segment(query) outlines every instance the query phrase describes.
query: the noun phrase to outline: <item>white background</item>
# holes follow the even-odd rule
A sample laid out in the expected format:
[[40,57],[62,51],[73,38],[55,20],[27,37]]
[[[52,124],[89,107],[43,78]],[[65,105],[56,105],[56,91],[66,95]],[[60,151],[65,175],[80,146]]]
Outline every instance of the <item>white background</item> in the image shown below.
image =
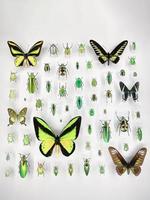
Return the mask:
[[[0,66],[1,73],[0,96],[1,101],[0,112],[0,189],[0,199],[3,200],[9,199],[13,200],[22,199],[22,200],[36,198],[37,200],[42,199],[78,199],[97,200],[102,199],[127,200],[150,200],[149,186],[150,182],[149,135],[149,119],[150,109],[149,104],[150,100],[149,89],[149,53],[150,29],[149,25],[150,13],[149,15],[150,3],[148,0],[139,1],[101,0],[95,0],[91,1],[87,0],[64,0],[60,1],[36,0],[29,1],[17,0],[0,0]],[[9,77],[10,71],[16,70],[13,64],[13,59],[10,54],[7,44],[7,40],[12,40],[21,45],[24,49],[28,49],[32,44],[40,39],[44,40],[44,46],[43,51],[39,59],[39,66],[35,69],[41,82],[50,78],[44,74],[42,68],[44,62],[50,62],[53,66],[57,66],[58,61],[63,62],[68,60],[69,72],[69,76],[67,80],[68,88],[68,97],[60,103],[58,96],[56,100],[59,110],[58,114],[55,119],[47,112],[48,104],[51,99],[44,93],[41,85],[40,91],[37,97],[41,96],[44,100],[45,106],[42,113],[36,112],[29,103],[31,99],[33,106],[36,98],[29,96],[26,90],[27,72],[35,70],[31,69],[24,69],[17,71],[19,79],[15,86],[20,95],[15,103],[8,102],[8,94],[10,86],[9,81]],[[145,146],[149,149],[143,166],[141,175],[138,178],[132,175],[119,177],[115,172],[114,166],[107,151],[108,146],[101,141],[99,142],[99,135],[100,125],[99,120],[103,118],[102,111],[105,105],[105,97],[103,96],[106,88],[106,85],[104,76],[109,69],[97,62],[92,50],[88,48],[88,52],[85,56],[79,58],[76,52],[77,44],[81,42],[88,44],[89,39],[95,39],[104,46],[107,50],[111,50],[120,42],[125,39],[132,41],[136,41],[138,46],[136,51],[137,65],[133,68],[127,65],[128,56],[132,53],[128,49],[126,50],[117,66],[110,66],[110,70],[114,76],[113,88],[114,94],[113,105],[109,104],[108,108],[109,112],[107,118],[111,119],[112,133],[112,138],[110,144],[119,149],[125,156],[130,158],[140,147]],[[38,150],[39,143],[35,139],[32,122],[32,115],[40,115],[59,132],[68,121],[77,114],[82,114],[83,120],[80,137],[77,142],[76,150],[72,158],[65,159],[62,155],[58,159],[54,156],[46,160],[46,165],[47,171],[45,177],[37,177],[36,170],[37,162],[45,160]],[[11,130],[7,128],[8,119],[7,110],[8,106],[14,107],[17,111],[24,106],[23,101],[23,96],[26,96],[29,109],[28,118],[28,128],[21,127],[17,124],[12,128],[18,135],[18,140],[12,145],[7,145],[7,132]],[[123,80],[130,88],[135,81],[132,75],[134,70],[138,70],[138,79],[140,82],[140,94],[139,103],[135,104],[129,101],[129,103],[120,103],[117,91],[119,90],[118,83],[120,79],[119,71],[122,68],[126,69],[127,75]],[[86,104],[81,112],[78,112],[73,104],[69,115],[63,114],[63,110],[61,106],[65,101],[70,104],[75,96],[70,97],[71,91],[74,83],[73,80],[79,76],[83,77],[85,84],[83,90],[79,92],[79,96],[83,94]],[[132,133],[130,137],[124,135],[119,137],[114,125],[117,121],[114,112],[120,110],[121,108],[125,114],[128,110],[132,113],[131,122]],[[96,104],[95,108],[97,113],[93,121],[88,117],[88,109],[91,106],[85,96],[89,97],[93,92],[89,85],[88,79],[94,76],[99,80],[98,90],[94,90],[100,99]],[[18,172],[19,158],[18,153],[30,153],[31,173],[24,181],[19,176]],[[53,42],[58,43],[61,50],[59,58],[50,58],[48,51],[49,44]],[[67,59],[63,57],[62,46],[64,42],[74,43],[73,54],[71,58]],[[91,174],[86,178],[83,171],[83,157],[91,157]],[[144,136],[142,143],[138,142],[133,135],[134,129],[138,125],[143,126]],[[22,137],[25,132],[30,132],[33,138],[31,147],[24,147],[22,144]],[[73,162],[76,169],[73,177],[69,177],[66,171],[68,162]],[[14,174],[11,178],[4,178],[4,171],[8,165],[13,166]],[[88,59],[94,60],[94,68],[92,72],[86,71],[85,62]],[[94,126],[95,133],[90,138],[87,133],[87,126],[90,121]],[[100,162],[106,166],[106,175],[100,176],[98,172],[98,166]],[[52,170],[53,165],[58,165],[61,169],[58,177],[54,177]],[[91,141],[92,149],[92,153],[85,152],[85,140]],[[131,150],[127,153],[123,152],[122,147],[124,142],[128,142]],[[78,58],[83,68],[78,73],[75,69],[75,63]],[[141,120],[135,121],[134,113],[138,108],[141,112]],[[5,161],[6,152],[12,152],[10,164]],[[103,151],[102,159],[97,156],[97,151],[100,147]],[[53,67],[52,73],[58,78],[56,71],[58,70]],[[59,81],[55,80],[54,87],[58,87]],[[59,123],[60,116],[64,119],[62,123]],[[59,95],[53,90],[54,97]]]

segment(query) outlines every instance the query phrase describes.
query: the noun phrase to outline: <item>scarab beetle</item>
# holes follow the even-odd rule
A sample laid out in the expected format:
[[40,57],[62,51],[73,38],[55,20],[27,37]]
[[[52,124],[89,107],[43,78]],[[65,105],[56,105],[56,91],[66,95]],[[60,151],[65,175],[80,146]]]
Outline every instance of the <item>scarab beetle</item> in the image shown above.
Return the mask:
[[66,69],[67,64],[62,64],[64,63],[60,64],[59,65],[58,72],[59,76],[63,76],[62,77],[66,76],[67,78],[68,71],[67,67]]
[[119,121],[118,128],[116,129],[119,129],[119,134],[120,136],[120,132],[128,132],[128,136],[129,134],[130,129],[129,120],[129,114],[131,113],[128,113],[128,118],[127,119],[123,116],[122,115],[120,119],[117,115],[116,113],[117,118]]
[[19,172],[21,177],[24,178],[25,178],[28,172],[28,166],[29,168],[28,163],[27,157],[28,159],[29,155],[28,153],[28,155],[20,154],[20,159],[21,159],[19,163]]

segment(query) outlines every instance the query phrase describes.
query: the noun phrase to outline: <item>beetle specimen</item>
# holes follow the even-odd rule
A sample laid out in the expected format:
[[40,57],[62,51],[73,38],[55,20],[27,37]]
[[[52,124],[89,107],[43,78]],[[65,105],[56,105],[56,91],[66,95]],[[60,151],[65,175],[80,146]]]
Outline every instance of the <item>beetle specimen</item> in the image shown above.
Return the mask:
[[75,83],[75,87],[79,89],[81,88],[82,90],[83,86],[83,83],[82,78],[78,77],[77,79],[76,77]]
[[13,143],[15,141],[15,137],[14,133],[8,133],[7,138],[8,143]]
[[10,155],[9,151],[6,155],[6,161],[9,161],[10,159]]
[[138,110],[136,113],[136,117],[139,118],[140,118],[140,112]]
[[84,171],[86,176],[88,176],[90,169],[90,162],[88,158],[87,157],[84,161]]
[[81,108],[83,104],[83,102],[82,97],[78,96],[76,100],[76,105],[78,109],[82,109]]
[[54,166],[53,171],[55,176],[57,176],[59,171],[58,166]]
[[105,174],[105,168],[102,164],[101,166],[100,164],[99,169],[100,174]]
[[65,107],[65,111],[68,112],[69,110],[69,106],[67,104]]
[[96,115],[95,114],[95,112],[93,108],[92,107],[89,111],[89,115],[92,116]]
[[43,175],[44,177],[45,173],[45,167],[44,166],[45,162],[41,163],[38,162],[37,170],[38,176],[41,175]]
[[59,65],[58,72],[59,76],[63,76],[62,77],[66,76],[67,78],[68,71],[67,67],[66,69],[67,64],[62,64],[64,63],[60,64]]
[[28,77],[27,88],[29,93],[33,94],[37,89],[37,79],[36,78],[37,74],[35,75],[34,73],[30,73],[30,75],[28,72]]
[[109,100],[110,98],[112,103],[112,94],[111,90],[107,90],[106,93],[106,102],[108,102],[108,98]]
[[5,177],[10,177],[13,172],[14,171],[10,168],[7,168],[5,171]]
[[62,97],[66,97],[67,95],[66,84],[61,86],[59,84],[59,96]]
[[9,94],[9,99],[14,100],[16,99],[16,90],[12,89],[10,89]]
[[131,50],[135,51],[136,49],[136,43],[135,42],[131,42],[130,46]]
[[71,177],[73,173],[73,164],[71,163],[69,163],[68,168],[68,172]]
[[37,99],[36,102],[36,110],[38,110],[38,109],[42,110],[42,108],[43,104],[41,99]]
[[88,134],[91,134],[92,132],[92,127],[89,123],[88,128]]
[[91,82],[92,87],[96,87],[97,85],[97,81],[94,77]]
[[49,93],[51,90],[51,82],[50,81],[46,81],[46,91]]
[[120,76],[125,76],[125,71],[126,70],[122,69],[120,71]]
[[137,77],[137,72],[133,72],[133,77]]
[[128,136],[129,134],[130,129],[129,120],[129,114],[130,114],[128,111],[128,118],[127,119],[123,116],[122,115],[120,119],[117,115],[117,112],[116,115],[119,122],[117,130],[118,128],[119,130],[119,134],[120,136],[120,132],[128,132]]
[[91,146],[90,142],[86,142],[85,147],[85,149],[89,151],[90,149],[91,151]]
[[11,72],[10,77],[10,82],[14,82],[13,81],[15,82],[17,78],[16,72]]
[[112,82],[112,75],[110,71],[107,73],[107,75],[106,80],[107,78],[107,83],[110,85]]
[[124,143],[124,151],[128,151],[129,149],[129,147],[127,143]]
[[91,99],[93,101],[97,101],[97,97],[96,94],[92,94]]
[[58,48],[55,44],[51,44],[53,45],[50,45],[49,49],[50,53],[50,55],[57,55],[58,53]]
[[50,70],[50,66],[49,63],[45,63],[44,67],[44,71],[47,72],[51,71]]
[[76,68],[78,71],[79,67],[79,62],[77,60],[76,64]]
[[56,112],[56,105],[55,104],[51,104],[51,111],[53,115],[54,116]]
[[64,54],[66,55],[70,55],[71,53],[72,44],[69,48],[69,46],[67,42],[65,47],[63,44],[64,50]]
[[131,65],[135,65],[136,63],[136,58],[132,56],[132,57],[129,58],[129,64]]
[[81,43],[80,43],[78,48],[78,52],[81,54],[85,53],[85,44]]
[[30,145],[31,141],[30,135],[29,134],[25,134],[23,138],[23,144],[26,145]]
[[91,61],[87,61],[86,65],[87,69],[91,69],[92,67],[92,62]]
[[103,139],[104,141],[104,142],[108,143],[111,137],[110,121],[101,121],[102,125],[101,132],[100,130]]
[[25,178],[28,172],[28,167],[29,169],[28,162],[27,158],[28,158],[30,154],[26,155],[22,154],[20,154],[20,159],[21,159],[19,163],[19,172],[21,177],[24,178]]
[[139,141],[141,141],[143,136],[143,133],[141,128],[139,126],[136,131],[137,137]]

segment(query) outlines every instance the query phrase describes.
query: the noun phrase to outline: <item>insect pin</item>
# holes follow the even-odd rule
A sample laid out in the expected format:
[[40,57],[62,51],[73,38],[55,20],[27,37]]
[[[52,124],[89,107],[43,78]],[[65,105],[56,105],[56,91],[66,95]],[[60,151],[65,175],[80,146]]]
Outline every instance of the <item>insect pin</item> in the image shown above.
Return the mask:
[[21,177],[21,178],[25,178],[28,172],[29,168],[28,160],[27,160],[30,154],[27,155],[21,154],[20,155],[19,169],[19,173]]
[[110,140],[111,136],[110,121],[101,121],[102,127],[101,126],[101,131],[100,132],[102,137],[104,141],[104,142],[108,143]]
[[51,55],[55,56],[53,55],[58,55],[58,49],[57,45],[53,44],[51,44],[49,48],[50,55],[53,56]]
[[67,42],[65,47],[65,45],[63,45],[64,51],[64,53],[66,56],[71,55],[71,49],[73,45],[69,46],[69,44]]
[[119,122],[117,129],[119,130],[119,134],[120,136],[120,132],[128,132],[128,136],[130,131],[129,118],[130,112],[128,112],[128,118],[126,118],[123,116],[122,115],[120,119],[117,114],[116,112],[116,116]]
[[90,168],[90,159],[86,158],[85,160],[84,158],[84,171],[86,176],[90,175],[89,174]]
[[67,79],[68,70],[66,66],[68,65],[66,64],[62,63],[57,65],[59,65],[58,72],[60,78],[60,76],[63,77],[65,76]]
[[37,81],[36,77],[38,73],[35,75],[34,73],[30,73],[30,75],[28,72],[28,77],[27,86],[28,92],[31,94],[36,93],[34,92],[38,89],[37,86]]
[[80,43],[78,49],[79,54],[81,54],[85,53],[85,45],[86,44]]
[[37,170],[38,176],[41,175],[43,175],[44,177],[45,173],[45,167],[44,166],[45,162],[41,163],[38,162]]

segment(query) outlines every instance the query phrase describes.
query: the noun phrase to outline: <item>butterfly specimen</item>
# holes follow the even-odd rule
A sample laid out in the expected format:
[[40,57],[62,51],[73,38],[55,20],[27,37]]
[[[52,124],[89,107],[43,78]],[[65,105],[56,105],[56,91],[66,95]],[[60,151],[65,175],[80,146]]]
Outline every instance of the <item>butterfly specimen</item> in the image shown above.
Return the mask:
[[135,155],[131,160],[130,162],[126,162],[126,161],[120,153],[113,147],[109,147],[109,151],[113,161],[116,166],[116,170],[119,176],[120,174],[120,176],[127,170],[128,175],[129,174],[131,170],[132,172],[135,176],[138,176],[141,172],[141,167],[144,161],[145,155],[146,157],[147,149],[145,148],[141,148]]
[[138,100],[138,94],[137,93],[139,89],[139,82],[136,82],[130,90],[127,88],[127,87],[123,82],[119,82],[120,87],[122,94],[122,99],[126,101],[128,98],[128,97],[132,97],[134,101]]
[[[78,137],[80,129],[81,122],[81,118],[82,117],[78,116],[74,118],[65,126],[60,135],[55,135],[53,131],[49,126],[43,119],[36,117],[33,118],[33,120],[35,131],[37,138],[37,139],[41,141],[40,147],[39,148],[42,154],[47,157],[51,156],[54,148],[55,146],[60,148],[62,153],[62,154],[66,156],[70,156],[74,151],[75,149],[75,145],[74,140]],[[58,151],[58,148],[57,149]]]
[[128,43],[128,41],[126,40],[123,41],[118,45],[117,46],[110,54],[109,52],[107,53],[102,46],[95,41],[94,40],[90,40],[90,43],[95,52],[98,57],[98,60],[103,64],[107,62],[109,66],[110,61],[115,64],[118,63],[119,59],[120,61],[120,57],[118,56],[122,55],[123,52]]
[[8,108],[9,119],[9,123],[8,126],[11,125],[12,125],[18,121],[22,126],[22,124],[27,125],[25,124],[26,118],[25,116],[27,112],[27,107],[24,107],[24,108],[20,110],[19,114],[15,113],[17,112],[12,109],[13,108]]
[[15,57],[15,61],[14,62],[16,67],[24,66],[26,64],[28,66],[35,66],[37,64],[37,60],[36,57],[40,54],[43,43],[43,41],[39,41],[34,44],[27,53],[23,53],[25,52],[15,43],[11,41],[9,41],[7,42],[10,49],[10,51],[13,57]]

